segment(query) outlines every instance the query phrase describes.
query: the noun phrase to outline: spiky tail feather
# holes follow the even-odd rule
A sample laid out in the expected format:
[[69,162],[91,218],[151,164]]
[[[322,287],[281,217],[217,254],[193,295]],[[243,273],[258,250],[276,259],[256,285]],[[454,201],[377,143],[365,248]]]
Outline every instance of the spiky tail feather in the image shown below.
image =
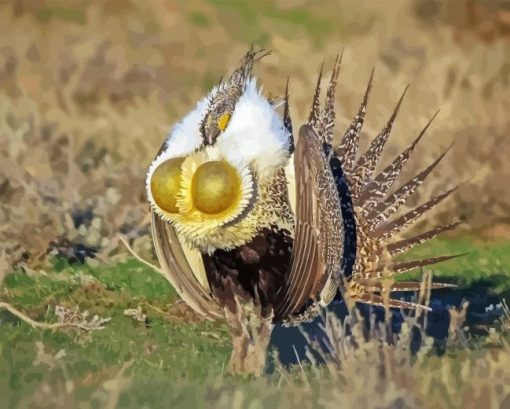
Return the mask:
[[[346,146],[358,144],[363,121],[359,121],[360,111],[364,115],[372,81],[372,76],[358,114],[354,120],[359,126],[351,126],[336,151],[341,154],[341,158],[349,166],[344,170],[352,193],[356,216],[356,227],[359,239],[357,243],[357,255],[350,287],[354,284],[357,290],[351,294],[354,300],[374,304],[381,304],[384,281],[397,274],[419,267],[427,266],[452,259],[457,256],[439,256],[426,259],[402,262],[394,262],[394,255],[403,253],[416,245],[421,244],[441,233],[456,227],[457,223],[438,227],[430,231],[405,240],[394,241],[394,237],[410,228],[422,216],[449,196],[456,188],[451,189],[433,198],[402,216],[392,220],[387,220],[403,206],[445,156],[445,152],[422,172],[388,196],[388,192],[394,184],[401,171],[437,114],[433,116],[410,146],[399,155],[381,172],[373,176],[404,97],[405,91],[399,100],[385,127],[374,139],[365,153],[358,157],[356,149],[345,149]],[[420,287],[420,283],[394,283],[389,291],[417,291]],[[393,307],[412,308],[413,305],[397,300],[390,300],[388,306]],[[434,283],[431,288],[445,288],[451,285]]]
[[[320,93],[322,72],[321,68],[311,108],[309,123],[323,139],[325,154],[329,157],[338,191],[347,187],[354,214],[355,226],[344,226],[346,237],[352,248],[353,237],[355,249],[344,248],[344,262],[342,266],[344,277],[344,295],[357,302],[401,308],[416,308],[425,306],[384,297],[384,292],[405,291],[418,291],[422,283],[393,283],[387,289],[387,281],[397,274],[416,268],[430,265],[449,260],[460,255],[439,256],[420,260],[396,262],[394,256],[404,253],[413,247],[423,243],[441,233],[455,228],[459,223],[448,224],[407,239],[394,240],[395,236],[409,229],[418,219],[440,203],[455,191],[456,187],[436,196],[400,217],[393,220],[387,220],[403,206],[445,156],[448,149],[420,173],[389,195],[389,191],[437,114],[436,112],[411,144],[378,174],[374,174],[403,100],[405,91],[399,100],[385,127],[373,140],[365,153],[358,155],[360,135],[364,120],[373,78],[373,70],[361,106],[338,146],[332,146],[335,114],[333,101],[335,88],[340,68],[341,57],[336,59],[327,90],[326,100],[323,109],[320,103]],[[332,286],[330,282],[321,295],[323,305],[332,300]],[[449,288],[450,284],[432,283],[430,289]],[[344,270],[351,257],[351,270]],[[354,235],[349,236],[349,228],[354,229]]]

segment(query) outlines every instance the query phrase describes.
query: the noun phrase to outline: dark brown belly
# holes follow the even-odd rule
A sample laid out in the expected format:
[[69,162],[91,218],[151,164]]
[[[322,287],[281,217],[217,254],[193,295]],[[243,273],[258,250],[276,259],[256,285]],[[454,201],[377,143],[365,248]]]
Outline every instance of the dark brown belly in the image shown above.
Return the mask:
[[229,251],[217,250],[211,255],[203,255],[204,265],[211,291],[222,307],[226,307],[232,312],[236,311],[235,296],[239,297],[241,301],[253,301],[256,305],[260,305],[262,309],[262,316],[269,316],[282,299],[290,268],[293,240],[289,231],[274,226],[270,228],[264,228],[247,244]]

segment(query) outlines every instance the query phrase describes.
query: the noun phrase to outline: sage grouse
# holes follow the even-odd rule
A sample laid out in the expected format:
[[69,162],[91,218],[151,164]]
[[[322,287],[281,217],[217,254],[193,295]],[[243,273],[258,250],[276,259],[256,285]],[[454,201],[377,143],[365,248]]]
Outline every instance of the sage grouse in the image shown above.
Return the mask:
[[[268,53],[251,48],[229,78],[213,88],[170,132],[149,168],[146,186],[152,214],[152,233],[156,251],[161,267],[184,301],[197,312],[211,319],[225,319],[232,338],[233,348],[229,366],[230,372],[260,374],[264,368],[270,335],[275,323],[297,324],[312,319],[340,293],[349,305],[359,302],[402,308],[419,308],[417,304],[390,298],[392,291],[412,291],[420,289],[420,282],[391,282],[391,276],[417,267],[444,261],[455,256],[444,256],[414,261],[398,262],[395,256],[457,225],[441,226],[412,238],[395,240],[396,235],[406,229],[426,212],[449,196],[455,189],[444,192],[398,218],[389,219],[406,201],[443,158],[443,154],[416,176],[390,194],[390,189],[428,127],[430,122],[410,145],[378,174],[375,170],[401,104],[401,97],[386,125],[363,154],[358,154],[358,144],[372,82],[371,77],[359,110],[338,144],[333,144],[335,125],[334,99],[341,58],[336,58],[324,99],[321,103],[321,71],[313,97],[308,121],[295,134],[289,111],[288,83],[284,97],[278,102],[268,100],[261,92],[252,73],[254,64]],[[277,113],[278,105],[282,105],[282,117]],[[449,285],[434,283],[433,289]]]

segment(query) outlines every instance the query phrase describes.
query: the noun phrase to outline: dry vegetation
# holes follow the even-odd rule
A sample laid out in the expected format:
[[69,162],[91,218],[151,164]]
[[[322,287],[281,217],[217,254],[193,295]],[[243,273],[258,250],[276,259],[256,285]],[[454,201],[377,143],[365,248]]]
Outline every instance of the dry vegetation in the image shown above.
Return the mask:
[[[455,200],[441,209],[480,228],[508,218],[510,198],[507,186],[509,142],[507,135],[509,124],[505,111],[509,108],[510,64],[509,12],[507,4],[458,1],[450,5],[432,1],[398,3],[360,2],[356,7],[328,2],[295,4],[291,2],[269,3],[204,2],[114,1],[92,3],[80,1],[50,2],[21,0],[2,4],[0,18],[0,197],[0,238],[3,268],[20,261],[39,262],[51,248],[72,257],[99,251],[104,257],[118,245],[114,237],[120,232],[132,238],[143,236],[148,231],[143,186],[145,170],[171,123],[181,117],[208,88],[227,70],[233,66],[251,41],[274,51],[258,69],[266,90],[274,95],[281,94],[286,77],[290,76],[294,118],[304,118],[317,69],[324,57],[328,63],[343,46],[345,50],[339,102],[342,126],[354,112],[373,65],[377,70],[367,132],[373,133],[383,123],[402,89],[410,82],[411,88],[392,142],[392,155],[413,137],[438,107],[442,111],[422,147],[423,154],[413,162],[412,171],[455,141],[448,163],[443,166],[435,182],[428,183],[429,193],[445,185],[466,180]],[[77,242],[86,247],[76,249]]]
[[[468,228],[509,239],[510,191],[508,187],[510,145],[508,112],[510,107],[510,3],[502,1],[401,1],[316,2],[152,1],[13,1],[0,3],[0,284],[13,265],[22,266],[29,275],[41,267],[52,268],[48,255],[59,254],[80,262],[91,256],[106,264],[126,253],[119,244],[119,233],[130,239],[138,253],[151,257],[144,183],[146,169],[172,123],[188,111],[228,68],[232,68],[252,42],[273,51],[257,69],[266,91],[274,96],[281,94],[289,75],[294,120],[304,119],[320,62],[330,64],[341,48],[345,49],[338,97],[340,128],[344,128],[357,108],[373,65],[377,69],[365,133],[372,135],[381,127],[406,84],[411,85],[390,145],[389,155],[394,155],[414,137],[438,107],[441,111],[404,179],[455,141],[447,160],[422,192],[425,196],[457,181],[465,181],[452,201],[442,206],[437,218],[466,220]],[[279,372],[275,378],[258,380],[247,384],[223,378],[192,386],[190,379],[169,385],[158,371],[152,392],[163,402],[181,402],[180,407],[194,407],[206,400],[214,407],[306,407],[378,407],[385,408],[492,407],[510,407],[510,354],[502,339],[493,340],[496,347],[469,354],[462,347],[443,358],[440,365],[425,352],[412,359],[405,336],[395,344],[357,339],[358,347],[349,349],[352,340],[338,328],[330,330],[339,340],[335,348],[341,359],[326,367],[305,369],[306,374]],[[131,365],[119,366],[79,381],[97,389],[93,398],[102,405],[140,407],[137,394],[125,386],[143,373],[133,374]],[[21,406],[75,407],[80,399],[77,385],[42,383],[34,395],[19,400]],[[65,371],[58,358],[39,345],[39,365],[47,365],[51,372]],[[175,307],[175,315],[186,314]]]
[[[413,333],[419,332],[419,317],[407,317],[399,337],[391,336],[385,325],[373,325],[369,332],[362,320],[340,323],[335,316],[324,315],[325,327],[331,343],[326,365],[315,365],[313,356],[310,363],[303,363],[289,371],[276,364],[275,373],[258,379],[242,379],[212,374],[192,380],[185,377],[170,380],[162,369],[143,368],[140,357],[133,357],[123,363],[80,378],[71,378],[66,349],[53,350],[40,342],[36,343],[35,367],[44,368],[46,376],[32,395],[24,396],[18,401],[19,407],[49,408],[94,407],[114,407],[195,408],[202,407],[239,409],[244,408],[345,408],[353,409],[374,408],[386,409],[403,408],[463,408],[473,409],[478,408],[505,409],[510,407],[510,347],[500,331],[508,331],[509,312],[506,308],[506,315],[498,331],[493,331],[489,337],[468,346],[462,330],[462,320],[457,321],[455,331],[463,336],[451,337],[449,350],[445,356],[437,357],[432,350],[433,340],[424,336],[420,351],[416,354],[411,353]],[[210,367],[209,371],[216,372],[220,369]],[[203,361],[202,366],[207,368],[208,362]]]

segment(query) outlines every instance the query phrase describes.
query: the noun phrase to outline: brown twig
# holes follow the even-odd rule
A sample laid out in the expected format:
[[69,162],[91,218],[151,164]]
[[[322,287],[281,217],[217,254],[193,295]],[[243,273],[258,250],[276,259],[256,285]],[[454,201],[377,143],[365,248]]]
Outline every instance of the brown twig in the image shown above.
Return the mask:
[[102,322],[92,323],[83,320],[79,322],[75,321],[65,321],[53,323],[48,323],[35,321],[27,315],[21,311],[17,309],[10,304],[5,302],[0,301],[0,309],[6,310],[10,313],[29,325],[33,328],[48,330],[51,330],[63,328],[76,328],[85,331],[91,331],[95,329],[102,329],[102,324],[110,319],[103,320]]
[[32,319],[28,316],[22,312],[18,310],[9,304],[4,302],[0,302],[0,309],[5,309],[13,315],[30,325],[32,328],[49,329],[54,329],[61,328],[63,323],[44,323],[38,322]]
[[158,267],[154,265],[137,254],[124,237],[120,236],[119,238],[121,241],[125,246],[130,253],[139,261],[152,269],[160,274],[166,278],[166,276],[162,270]]

